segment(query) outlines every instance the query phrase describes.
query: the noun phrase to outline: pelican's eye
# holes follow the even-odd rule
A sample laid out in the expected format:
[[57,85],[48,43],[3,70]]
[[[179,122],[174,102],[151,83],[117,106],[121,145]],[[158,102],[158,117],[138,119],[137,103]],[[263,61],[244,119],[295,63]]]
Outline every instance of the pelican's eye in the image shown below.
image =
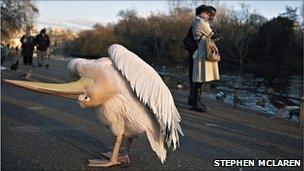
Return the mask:
[[79,101],[82,102],[86,102],[90,101],[90,97],[86,94],[82,94],[84,95],[80,95],[78,98]]
[[87,96],[85,96],[85,101],[90,101],[90,98]]

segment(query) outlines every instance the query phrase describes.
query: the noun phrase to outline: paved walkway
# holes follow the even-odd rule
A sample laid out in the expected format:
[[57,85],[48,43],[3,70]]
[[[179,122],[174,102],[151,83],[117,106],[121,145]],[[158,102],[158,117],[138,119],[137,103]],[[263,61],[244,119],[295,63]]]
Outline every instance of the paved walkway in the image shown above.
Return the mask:
[[[229,168],[213,167],[213,160],[218,159],[299,159],[303,160],[303,130],[299,129],[296,122],[271,117],[243,109],[234,110],[229,106],[222,103],[210,100],[205,100],[209,109],[208,113],[191,112],[186,104],[187,92],[172,90],[176,104],[183,118],[182,125],[185,136],[181,138],[181,146],[176,151],[168,153],[166,162],[162,164],[151,149],[145,136],[140,136],[134,140],[130,152],[131,164],[123,167],[112,167],[113,170],[225,170],[241,170],[237,167]],[[113,145],[114,138],[110,130],[98,120],[95,109],[81,109],[75,101],[41,94],[1,83],[1,169],[6,170],[95,170],[95,168],[90,168],[85,165],[85,160],[95,158],[101,158],[100,153],[107,150]],[[66,61],[60,60],[52,60],[49,69],[41,68],[34,68],[31,79],[50,82],[64,82]],[[5,70],[1,72],[2,78],[17,79],[22,72],[22,68],[18,71]],[[242,170],[260,169],[269,170],[303,170],[303,162],[302,167],[292,168],[257,168],[243,167]]]

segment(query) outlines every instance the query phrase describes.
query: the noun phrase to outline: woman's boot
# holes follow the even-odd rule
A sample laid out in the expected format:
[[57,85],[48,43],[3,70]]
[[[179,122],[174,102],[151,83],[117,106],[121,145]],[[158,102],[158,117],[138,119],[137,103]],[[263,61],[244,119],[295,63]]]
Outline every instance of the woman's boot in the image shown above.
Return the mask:
[[203,90],[202,85],[201,85],[198,91],[198,98],[199,96],[198,101],[199,105],[204,106],[202,107],[206,108],[207,111],[206,105],[201,101],[201,95]]
[[193,104],[191,108],[191,110],[192,110],[204,113],[204,112],[208,111],[207,110],[206,106],[201,104],[200,102],[201,88],[202,84],[200,83],[195,83],[194,89],[193,94],[194,92],[194,99]]
[[188,99],[188,105],[191,106],[193,105],[194,99],[194,83],[191,84],[190,82],[190,91]]

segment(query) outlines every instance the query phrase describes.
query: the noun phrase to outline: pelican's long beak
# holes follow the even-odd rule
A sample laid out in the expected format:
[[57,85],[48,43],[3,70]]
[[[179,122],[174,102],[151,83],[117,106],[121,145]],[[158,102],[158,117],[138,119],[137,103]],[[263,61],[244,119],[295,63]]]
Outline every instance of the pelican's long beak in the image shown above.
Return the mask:
[[4,82],[10,84],[27,89],[28,89],[42,93],[50,94],[51,95],[63,97],[72,99],[77,100],[79,95],[86,93],[85,89],[94,83],[94,80],[89,78],[81,77],[78,81],[66,83],[48,83],[34,82],[28,81],[10,80],[4,79]]

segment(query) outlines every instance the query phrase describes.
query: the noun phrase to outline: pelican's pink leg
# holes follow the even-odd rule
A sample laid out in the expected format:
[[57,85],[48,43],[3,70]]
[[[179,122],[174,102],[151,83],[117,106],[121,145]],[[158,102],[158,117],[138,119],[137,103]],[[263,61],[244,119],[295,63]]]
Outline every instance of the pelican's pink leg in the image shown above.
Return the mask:
[[[126,153],[124,154],[119,154],[118,157],[118,161],[122,163],[130,163],[130,160],[128,155],[129,153],[130,148],[133,138],[127,138],[126,146],[125,151],[126,149]],[[102,156],[107,157],[105,158],[110,159],[112,155],[112,152],[105,152],[107,153],[102,153]]]
[[118,156],[120,147],[122,141],[122,137],[124,136],[120,135],[115,137],[117,138],[116,139],[112,155],[110,160],[97,160],[99,159],[88,160],[89,163],[87,164],[88,166],[99,167],[108,167],[121,164],[120,160],[119,162],[118,160]]

